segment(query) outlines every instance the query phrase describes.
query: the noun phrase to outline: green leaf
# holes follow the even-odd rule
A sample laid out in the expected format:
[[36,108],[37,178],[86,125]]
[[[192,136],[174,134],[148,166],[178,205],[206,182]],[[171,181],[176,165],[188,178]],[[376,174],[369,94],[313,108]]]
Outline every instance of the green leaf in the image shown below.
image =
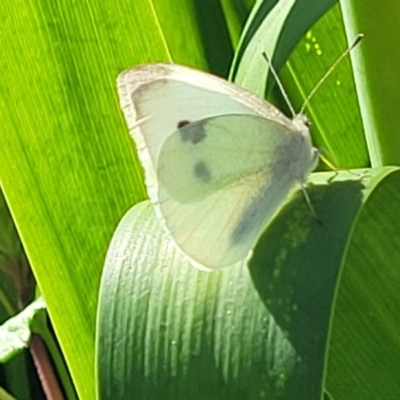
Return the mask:
[[365,34],[364,42],[352,55],[352,61],[357,72],[355,76],[357,90],[366,138],[371,159],[372,166],[395,165],[400,164],[400,148],[393,143],[398,143],[400,136],[398,128],[398,112],[400,100],[400,82],[397,74],[400,69],[400,53],[395,50],[398,46],[398,3],[392,0],[385,3],[384,8],[378,0],[368,1],[363,7],[358,1],[346,0],[341,0],[347,36],[351,38],[361,31]]
[[[49,312],[80,397],[90,399],[94,397],[94,341],[98,283],[108,242],[119,219],[130,206],[144,197],[141,169],[135,162],[132,142],[128,136],[117,105],[115,83],[116,75],[129,66],[152,61],[174,59],[194,65],[204,65],[205,43],[209,45],[198,25],[190,23],[199,19],[198,7],[207,13],[216,4],[183,5],[179,2],[120,2],[112,5],[95,1],[72,4],[68,1],[49,2],[18,0],[0,5],[2,28],[0,35],[2,79],[0,89],[0,111],[3,133],[0,137],[0,181],[39,285],[47,303]],[[214,67],[227,70],[231,46],[226,32],[225,52],[212,50],[221,55]]]
[[[352,168],[369,166],[369,155],[367,150],[361,116],[359,110],[359,102],[354,83],[353,72],[349,56],[339,65],[310,100],[305,111],[311,122],[311,129],[314,145],[319,148],[325,149],[325,156],[339,168]],[[295,110],[300,110],[307,96],[333,64],[348,46],[344,33],[341,12],[337,4],[307,33],[293,53],[289,61],[281,71],[281,78],[290,95],[290,99],[293,103]],[[358,49],[363,48],[366,39],[359,44]],[[349,38],[349,43],[353,42],[356,36]],[[335,40],[330,40],[334,34]]]
[[[153,13],[148,5],[121,3],[111,10],[97,2],[75,4],[72,8],[70,2],[34,2],[21,0],[11,4],[0,6],[2,21],[1,46],[3,51],[1,59],[2,75],[0,104],[3,133],[0,137],[0,161],[1,183],[8,203],[15,219],[28,256],[47,304],[54,326],[81,397],[87,399],[94,398],[94,354],[95,314],[98,284],[105,250],[116,222],[133,201],[143,199],[143,186],[134,167],[132,145],[119,115],[114,84],[116,74],[133,61],[131,54],[143,60],[166,52]],[[115,54],[115,48],[130,50],[131,55],[121,51]],[[134,34],[138,30],[144,33],[140,37]],[[146,41],[152,46],[143,46]]]
[[[233,15],[225,1],[222,7],[218,2],[128,1],[109,4],[92,1],[82,3],[18,0],[0,3],[2,26],[0,34],[2,79],[0,83],[0,114],[2,130],[0,137],[0,182],[22,241],[47,305],[58,338],[80,398],[91,399],[95,398],[94,361],[95,316],[99,281],[105,253],[114,228],[126,210],[145,196],[142,173],[117,105],[115,78],[125,68],[147,62],[169,60],[208,69],[223,75],[228,71],[234,37],[241,22],[224,21],[224,15]],[[350,40],[361,30],[367,34],[364,43],[371,37],[361,64],[368,73],[363,77],[354,59],[358,96],[350,86],[352,70],[347,62],[345,77],[339,69],[330,89],[328,80],[310,104],[308,112],[313,122],[314,143],[327,148],[343,167],[368,166],[370,156],[373,164],[397,163],[395,111],[398,107],[396,86],[389,68],[396,65],[397,52],[389,50],[384,56],[376,51],[385,42],[394,50],[396,14],[380,14],[382,7],[373,2],[367,11],[358,10],[354,21],[362,21],[362,25],[351,28],[348,10],[344,15]],[[364,285],[371,292],[369,277],[375,277],[373,268],[366,275],[360,266],[359,278],[341,295],[346,279],[337,287],[338,305],[330,343],[332,364],[328,364],[328,385],[333,398],[343,398],[350,386],[365,396],[375,391],[371,384],[379,383],[380,393],[391,394],[390,388],[397,389],[391,374],[387,379],[373,368],[360,367],[367,356],[368,362],[388,353],[363,352],[364,359],[358,351],[346,360],[354,342],[377,349],[376,325],[393,351],[385,367],[392,373],[397,346],[393,333],[398,331],[397,320],[389,313],[378,313],[389,308],[378,299],[374,323],[360,328],[355,324],[358,304],[370,304],[363,290]],[[332,18],[332,23],[321,22],[296,50],[304,63],[297,66],[293,56],[289,65],[289,78],[283,77],[291,97],[300,105],[310,88],[300,82],[304,78],[312,87],[345,47],[343,25],[337,7],[324,18]],[[364,258],[354,263],[357,267],[366,258],[374,261],[382,275],[373,280],[380,297],[384,292],[390,305],[399,301],[391,291],[385,274],[395,282],[398,276],[382,265],[394,265],[399,241],[397,225],[393,224],[388,242],[375,247],[377,228],[366,229],[357,245],[349,244],[349,260],[353,251]],[[232,277],[244,283],[238,295],[246,309],[236,311],[235,321],[247,321],[248,304],[254,306],[255,314],[262,318],[265,312],[250,279],[244,271],[221,271],[190,286],[203,299],[212,298],[224,305],[226,298],[237,307],[236,298],[227,294],[232,286],[218,282],[218,276]],[[264,387],[275,383],[289,389],[294,375],[286,375],[289,350],[276,371],[284,371],[281,380],[274,375],[256,381]],[[380,186],[397,198],[396,173],[383,170],[382,178],[372,191],[377,193]],[[300,37],[284,39],[290,30],[285,16],[278,30],[273,61],[278,63],[279,43],[296,43]],[[231,394],[233,390],[215,380],[236,377],[228,367],[209,382]],[[277,343],[289,343],[280,326],[273,327],[269,318],[266,323],[272,335],[277,333]],[[389,209],[382,220],[375,220],[384,227],[397,220],[397,209]],[[153,303],[174,322],[180,318],[167,303],[159,307],[160,301]],[[206,369],[199,368],[189,373],[200,381],[197,387],[207,388],[208,381],[201,385],[201,376],[210,376]],[[256,346],[263,351],[269,343],[262,342],[265,326],[256,318],[261,329]],[[156,315],[151,302],[143,315],[130,315],[138,320]],[[316,44],[328,58],[321,63],[321,74],[314,67],[314,59],[321,60]],[[241,356],[223,349],[219,360],[231,360]],[[362,122],[368,131],[368,152],[358,111],[358,101],[361,105]],[[315,20],[315,9],[305,7],[305,21]],[[160,369],[181,368],[175,358],[169,365],[158,364]],[[200,335],[211,349],[215,340],[205,332]],[[334,343],[340,343],[351,334],[356,338],[335,350]],[[336,207],[337,216],[347,212],[351,203]],[[120,308],[118,315],[128,308],[122,299],[112,307]],[[325,191],[312,190],[312,198],[326,192],[334,195],[323,185]],[[156,351],[160,358],[168,352],[170,345]],[[189,310],[183,298],[176,310]],[[184,333],[185,321],[182,317],[182,327],[177,323],[174,328]],[[341,317],[351,329],[351,333],[341,326]],[[101,349],[100,357],[117,348]],[[384,245],[393,244],[393,249],[378,251]],[[287,57],[288,47],[282,46],[283,60]],[[227,326],[220,320],[221,336]],[[266,36],[261,38],[266,45],[272,41]],[[321,374],[320,370],[312,365],[312,373]],[[126,364],[127,371],[140,364]],[[324,378],[317,379],[316,386],[323,384]],[[286,84],[291,75],[295,85]],[[140,333],[125,331],[127,337]],[[253,36],[249,30],[246,40],[251,41]],[[387,99],[380,90],[391,92]],[[166,287],[165,292],[175,293],[173,288]],[[262,88],[262,75],[256,75]],[[220,294],[216,288],[229,288]],[[381,88],[372,86],[382,80]],[[254,392],[256,397],[263,396],[263,392]],[[102,366],[113,371],[114,365]],[[299,97],[292,90],[299,87]],[[5,281],[2,275],[0,293]],[[241,386],[249,393],[251,387]],[[374,54],[380,54],[379,64]],[[215,310],[211,305],[203,310]],[[102,380],[102,387],[110,387]]]
[[16,400],[15,397],[12,396],[8,394],[5,390],[0,387],[0,398],[3,400]]
[[[296,361],[296,353],[280,328],[273,322],[252,285],[247,268],[228,268],[209,274],[194,269],[174,249],[168,237],[164,233],[150,203],[146,202],[137,205],[124,217],[115,234],[108,254],[103,276],[99,309],[99,335],[98,350],[99,394],[102,399],[115,398],[124,399],[134,391],[139,398],[154,399],[183,399],[220,398],[254,398],[270,391],[274,385],[282,386]],[[268,353],[269,346],[274,347],[273,353]]]
[[[320,221],[316,221],[307,210],[304,198],[299,194],[288,203],[260,240],[249,263],[250,276],[245,265],[209,273],[194,270],[177,252],[155,216],[149,202],[138,204],[122,219],[111,244],[103,275],[99,313],[98,369],[101,398],[124,398],[134,390],[142,398],[156,399],[203,398],[257,399],[262,392],[268,399],[297,398],[320,399],[323,391],[331,322],[335,325],[333,314],[336,291],[342,274],[347,273],[346,255],[358,253],[353,247],[353,232],[365,229],[363,215],[376,212],[379,207],[373,200],[376,192],[393,190],[393,180],[400,179],[400,170],[388,169],[358,171],[359,175],[343,171],[331,181],[332,173],[315,173],[310,195]],[[398,302],[399,294],[392,291],[389,299],[380,298],[372,285],[368,293],[375,303]],[[377,323],[390,324],[394,315],[377,315]],[[399,342],[396,336],[390,336],[387,349]],[[395,210],[396,201],[387,201],[388,210]],[[338,300],[351,307],[346,301],[339,296]],[[393,380],[397,371],[391,368]],[[356,266],[362,271],[364,264]],[[344,350],[339,345],[335,351]]]
[[3,325],[0,326],[0,363],[5,363],[15,355],[28,347],[32,333],[32,329],[31,327],[35,318],[40,318],[40,315],[46,311],[46,306],[43,299],[38,299],[28,306],[25,309],[15,316],[6,321]]
[[374,178],[376,186],[369,196],[367,206],[361,210],[350,242],[345,265],[337,292],[337,300],[332,320],[332,329],[327,367],[327,388],[334,399],[351,399],[358,400],[370,398],[395,399],[400,392],[400,383],[398,379],[398,368],[400,357],[400,346],[398,308],[400,301],[399,283],[400,279],[400,270],[398,261],[400,257],[400,220],[397,216],[400,199],[400,177],[399,169],[385,176],[389,168],[385,168]]
[[254,4],[254,0],[221,0],[221,5],[223,9],[232,44],[234,48],[237,48],[242,32],[244,26],[247,18]]
[[279,70],[306,31],[334,4],[337,0],[288,0],[280,1],[277,7],[277,1],[265,0],[257,2],[248,20],[231,70],[230,79],[234,81],[241,86],[262,97],[264,96],[269,69],[262,55],[263,51],[268,55],[275,69]]

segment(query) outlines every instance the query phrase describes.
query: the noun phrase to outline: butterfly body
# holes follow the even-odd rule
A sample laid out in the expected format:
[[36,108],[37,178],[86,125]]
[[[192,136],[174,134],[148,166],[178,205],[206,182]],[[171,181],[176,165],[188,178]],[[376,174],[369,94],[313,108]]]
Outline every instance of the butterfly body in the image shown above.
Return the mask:
[[126,71],[119,76],[118,85],[121,104],[130,132],[136,143],[140,159],[145,171],[146,184],[149,196],[166,229],[178,247],[194,265],[204,269],[214,269],[245,261],[261,234],[290,192],[297,184],[304,185],[308,175],[316,165],[318,152],[312,146],[307,122],[301,114],[290,120],[273,106],[248,92],[218,77],[178,65],[162,64],[151,64]]

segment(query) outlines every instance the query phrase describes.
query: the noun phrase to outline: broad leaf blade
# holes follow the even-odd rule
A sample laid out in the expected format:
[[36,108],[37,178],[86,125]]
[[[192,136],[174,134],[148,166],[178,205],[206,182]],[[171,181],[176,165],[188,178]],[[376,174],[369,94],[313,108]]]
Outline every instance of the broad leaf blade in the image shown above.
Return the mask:
[[172,248],[168,237],[164,233],[149,203],[141,203],[128,212],[118,228],[112,242],[105,267],[99,307],[99,356],[98,365],[100,389],[99,394],[102,399],[124,399],[134,391],[140,398],[163,399],[239,398],[257,398],[260,392],[269,394],[277,385],[281,393],[296,361],[296,353],[281,330],[270,316],[253,287],[247,268],[229,268],[209,274],[194,269]]
[[0,181],[40,288],[46,300],[53,323],[81,398],[90,399],[94,397],[94,356],[95,314],[99,278],[108,242],[114,228],[124,211],[144,196],[140,166],[135,168],[133,145],[128,135],[119,110],[115,84],[116,75],[129,66],[158,59],[168,59],[168,53],[153,9],[148,2],[122,2],[110,8],[105,3],[36,2],[20,0],[11,5],[4,3],[0,8],[3,22],[0,41],[3,51],[1,60],[2,72],[0,107],[3,133],[0,137]]
[[266,91],[267,78],[269,69],[261,53],[266,52],[273,65],[278,71],[285,62],[294,48],[305,33],[335,2],[335,0],[304,0],[296,1],[290,0],[278,1],[265,0],[257,2],[248,20],[231,71],[230,79],[263,98]]
[[348,254],[338,290],[331,337],[327,373],[327,388],[335,400],[340,398],[359,400],[369,398],[395,399],[400,392],[400,383],[398,377],[398,367],[400,359],[400,349],[398,307],[400,303],[400,293],[399,289],[400,277],[399,261],[400,257],[400,222],[398,205],[400,201],[400,171],[384,168],[375,176],[373,190],[369,195],[366,205],[361,211],[350,242]]
[[[319,148],[323,148],[327,158],[340,169],[345,168],[364,167],[369,165],[369,160],[358,102],[359,102],[354,83],[354,73],[352,69],[349,56],[337,67],[311,99],[305,111],[311,122],[311,128],[314,144]],[[288,62],[281,72],[282,79],[296,110],[300,110],[307,96],[333,64],[348,46],[346,41],[340,8],[336,5],[314,26],[301,41]],[[365,43],[365,39],[359,45],[360,49]],[[335,41],[331,40],[334,33]],[[350,42],[354,41],[355,35]]]
[[385,7],[377,0],[369,1],[363,6],[359,2],[350,0],[341,0],[347,36],[351,38],[360,32],[365,34],[364,42],[352,55],[352,59],[356,72],[355,77],[365,133],[372,166],[393,165],[400,165],[400,151],[397,145],[400,139],[398,125],[398,113],[400,101],[400,81],[397,74],[400,69],[400,54],[397,50],[398,44],[399,3],[393,0],[385,2]]
[[332,173],[316,173],[312,180],[315,186],[311,191],[311,198],[321,221],[313,219],[301,195],[296,196],[287,205],[261,238],[250,261],[251,280],[245,267],[226,269],[208,274],[192,269],[176,252],[147,203],[138,205],[125,216],[114,236],[105,267],[99,309],[99,370],[101,398],[123,398],[133,390],[144,398],[201,398],[208,396],[256,399],[261,391],[270,399],[295,398],[320,399],[323,391],[330,325],[339,278],[358,216],[363,207],[368,207],[368,198],[379,185],[392,185],[389,179],[394,170],[383,171],[367,171],[364,179],[347,172],[340,173],[331,184]]

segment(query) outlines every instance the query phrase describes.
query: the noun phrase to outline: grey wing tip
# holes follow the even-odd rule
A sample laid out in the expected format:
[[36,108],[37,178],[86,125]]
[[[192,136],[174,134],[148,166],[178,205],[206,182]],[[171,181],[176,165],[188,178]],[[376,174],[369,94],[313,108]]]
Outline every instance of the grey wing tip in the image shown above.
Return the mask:
[[145,64],[129,68],[120,73],[117,78],[117,88],[120,100],[120,105],[123,110],[130,106],[131,101],[130,96],[133,92],[137,91],[141,86],[169,76],[173,73],[172,64],[166,63],[153,63],[149,64]]
[[126,85],[128,84],[133,85],[139,85],[151,81],[162,78],[171,74],[171,66],[175,64],[164,63],[163,62],[157,63],[144,64],[132,67],[125,70],[120,73],[117,78],[117,86]]

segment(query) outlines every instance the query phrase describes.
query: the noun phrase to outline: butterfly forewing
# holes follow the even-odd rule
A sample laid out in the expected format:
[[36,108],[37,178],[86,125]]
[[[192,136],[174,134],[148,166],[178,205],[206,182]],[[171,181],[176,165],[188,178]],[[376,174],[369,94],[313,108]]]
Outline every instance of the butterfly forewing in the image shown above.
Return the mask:
[[157,165],[158,193],[155,200],[167,224],[168,229],[181,249],[198,263],[214,268],[229,265],[246,258],[270,218],[295,184],[290,168],[291,158],[290,149],[298,137],[284,127],[258,116],[246,115],[225,115],[207,119],[186,125],[168,137],[162,147]]

